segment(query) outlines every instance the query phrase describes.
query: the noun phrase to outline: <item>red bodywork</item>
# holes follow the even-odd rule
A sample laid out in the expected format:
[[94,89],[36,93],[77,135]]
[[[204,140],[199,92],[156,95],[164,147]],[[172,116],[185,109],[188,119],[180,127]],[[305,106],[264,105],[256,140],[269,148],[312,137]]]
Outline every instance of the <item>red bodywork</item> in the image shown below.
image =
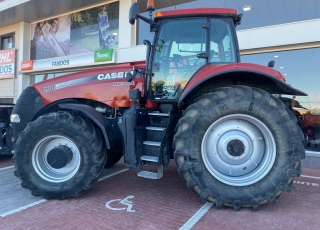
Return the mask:
[[243,71],[253,72],[260,73],[271,76],[278,79],[279,80],[284,82],[286,81],[284,77],[280,72],[273,69],[272,68],[260,65],[247,63],[235,63],[231,64],[212,64],[205,66],[201,69],[191,78],[183,92],[180,98],[184,98],[195,86],[204,81],[211,76],[216,75],[217,75],[228,72]]
[[[131,70],[133,65],[128,63],[127,65],[123,64],[116,67],[111,67],[79,72],[57,78],[47,80],[33,85],[37,89],[41,96],[45,105],[47,105],[53,102],[70,98],[78,98],[94,100],[104,103],[114,108],[119,107],[129,107],[131,102],[130,102],[128,93],[129,89],[137,89],[141,90],[143,96],[144,86],[144,78],[137,76],[132,83],[127,83],[124,73]],[[263,73],[271,76],[285,82],[284,77],[277,71],[271,68],[259,65],[246,63],[235,63],[231,64],[223,64],[215,65],[213,64],[205,66],[196,73],[190,80],[181,96],[182,99],[194,86],[207,79],[208,77],[231,71],[247,71]],[[147,107],[154,107],[154,104],[148,101]],[[134,63],[140,67],[144,67],[142,63]],[[110,77],[109,79],[103,79]]]
[[130,102],[128,93],[129,89],[140,89],[143,95],[144,87],[144,78],[138,76],[130,83],[126,83],[125,72],[131,72],[133,64],[142,68],[144,63],[130,63],[126,64],[122,64],[118,66],[85,71],[74,73],[60,77],[40,82],[33,85],[40,94],[45,105],[49,104],[56,101],[71,98],[80,98],[89,99],[102,102],[114,108],[117,107],[130,107]]

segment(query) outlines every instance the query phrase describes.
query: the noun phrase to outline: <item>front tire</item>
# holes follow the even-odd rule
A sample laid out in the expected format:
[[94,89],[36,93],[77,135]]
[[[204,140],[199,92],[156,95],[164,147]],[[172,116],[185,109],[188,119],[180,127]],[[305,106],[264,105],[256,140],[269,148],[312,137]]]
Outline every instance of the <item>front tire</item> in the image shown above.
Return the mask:
[[243,86],[233,86],[231,87],[219,88],[202,96],[193,104],[186,109],[177,126],[174,139],[175,155],[175,160],[179,168],[179,174],[187,183],[188,188],[200,195],[201,200],[215,203],[217,207],[230,206],[239,211],[243,207],[251,207],[256,210],[260,209],[262,204],[267,202],[276,203],[280,195],[284,191],[290,192],[294,176],[300,176],[301,170],[300,159],[306,155],[302,144],[303,135],[297,123],[296,117],[286,108],[283,102],[262,90]]
[[105,162],[105,146],[100,134],[89,120],[84,119],[80,116],[71,114],[66,112],[57,112],[48,114],[41,116],[33,122],[30,122],[26,128],[21,132],[17,141],[14,147],[14,155],[13,160],[16,168],[15,175],[20,178],[22,187],[30,189],[33,195],[40,195],[48,199],[52,198],[63,199],[70,197],[78,197],[84,193],[95,184],[103,170]]

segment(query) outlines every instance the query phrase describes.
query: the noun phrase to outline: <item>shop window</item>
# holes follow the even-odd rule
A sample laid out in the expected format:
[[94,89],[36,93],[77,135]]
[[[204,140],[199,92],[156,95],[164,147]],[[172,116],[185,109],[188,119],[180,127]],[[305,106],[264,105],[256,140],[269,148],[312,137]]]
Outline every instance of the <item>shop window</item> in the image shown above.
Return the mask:
[[[176,0],[174,1],[158,1],[162,4],[156,2],[156,10],[159,11],[172,10],[190,8],[233,8],[237,10],[238,14],[242,13],[243,15],[241,24],[236,27],[237,30],[242,30],[275,25],[315,19],[319,19],[320,5],[320,0],[297,1],[287,0],[276,1],[264,0],[255,1],[241,0],[199,0],[195,1],[183,0]],[[138,20],[138,40],[137,44],[143,44],[143,40],[146,39],[153,41],[153,35],[150,31],[148,23]],[[145,0],[138,0],[140,3],[141,12],[145,11]],[[244,11],[244,6],[248,5],[249,1],[251,6],[249,11]],[[148,11],[147,13],[142,13],[142,16],[149,17]],[[304,4],[301,2],[307,2]],[[159,8],[161,7],[167,7],[165,8]]]
[[14,34],[10,34],[8,35],[4,35],[0,36],[1,38],[1,50],[9,49],[14,48]]
[[306,150],[316,151],[320,152],[320,96],[319,87],[320,83],[319,72],[320,48],[315,48],[311,49],[306,49],[269,53],[246,55],[242,55],[241,58],[242,62],[254,63],[263,65],[267,65],[270,60],[275,60],[275,64],[274,68],[282,73],[285,77],[288,84],[308,94],[308,96],[303,96],[281,95],[281,98],[287,106],[296,116],[298,120],[298,123],[304,134],[304,143]]

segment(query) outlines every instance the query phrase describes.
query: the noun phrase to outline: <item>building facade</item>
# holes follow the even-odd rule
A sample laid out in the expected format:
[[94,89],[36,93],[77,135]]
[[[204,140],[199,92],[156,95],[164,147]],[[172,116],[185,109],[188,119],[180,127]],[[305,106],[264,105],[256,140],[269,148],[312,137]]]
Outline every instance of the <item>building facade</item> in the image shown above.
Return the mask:
[[[114,0],[110,1],[92,0],[75,1],[69,0],[2,0],[0,6],[0,102],[15,102],[24,88],[33,83],[60,76],[72,72],[117,65],[124,62],[145,60],[145,48],[141,42],[145,39],[152,41],[153,37],[147,24],[141,21],[134,26],[128,24],[128,12],[131,5],[136,0]],[[242,24],[236,27],[238,37],[242,62],[248,62],[267,65],[269,61],[274,60],[276,69],[284,74],[289,84],[307,93],[307,97],[287,98],[294,104],[294,108],[304,114],[299,122],[311,144],[306,147],[311,151],[320,151],[320,128],[319,124],[320,110],[320,93],[317,86],[320,81],[318,66],[320,58],[320,0],[194,0],[154,0],[157,11],[172,9],[220,7],[236,8],[239,13],[243,14]],[[145,11],[147,0],[138,0],[142,14],[149,15]]]

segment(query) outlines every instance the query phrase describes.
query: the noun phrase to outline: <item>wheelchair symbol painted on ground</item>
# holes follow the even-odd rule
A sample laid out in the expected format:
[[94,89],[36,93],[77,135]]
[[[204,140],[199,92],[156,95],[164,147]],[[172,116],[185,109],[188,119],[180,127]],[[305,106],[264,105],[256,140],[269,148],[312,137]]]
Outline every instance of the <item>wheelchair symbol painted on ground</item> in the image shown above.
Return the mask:
[[[126,210],[128,212],[135,212],[135,210],[132,210],[132,202],[127,199],[131,199],[135,197],[131,195],[127,196],[126,198],[122,199],[116,199],[108,201],[105,206],[107,206],[105,207],[111,210],[117,211]],[[114,208],[110,206],[110,205],[115,202],[117,202],[126,206],[128,207],[117,208]]]

